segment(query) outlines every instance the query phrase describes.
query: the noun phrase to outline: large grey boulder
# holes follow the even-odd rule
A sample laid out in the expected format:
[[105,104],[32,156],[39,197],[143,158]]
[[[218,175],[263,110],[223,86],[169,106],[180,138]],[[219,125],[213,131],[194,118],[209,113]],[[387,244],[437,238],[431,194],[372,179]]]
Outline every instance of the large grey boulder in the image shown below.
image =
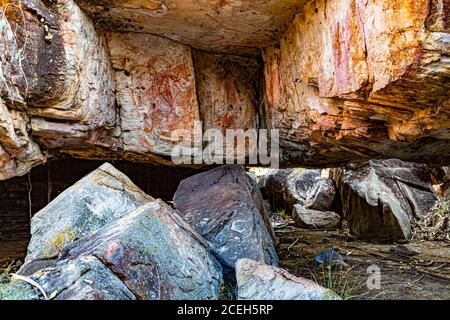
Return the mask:
[[336,192],[333,181],[330,179],[322,177],[320,170],[288,169],[281,169],[269,176],[265,184],[264,191],[265,196],[272,202],[272,206],[277,210],[285,210],[292,212],[294,205],[298,204],[308,209],[323,211],[327,211],[331,209],[335,198]]
[[298,178],[304,171],[304,169],[280,169],[272,172],[267,178],[263,189],[263,193],[265,197],[271,201],[272,208],[275,210],[285,210],[289,211],[292,210],[293,205],[301,201],[297,193],[296,182]]
[[301,195],[305,195],[303,202],[303,206],[308,209],[312,210],[323,211],[327,211],[331,209],[336,195],[336,189],[332,180],[330,179],[320,177],[316,179],[315,183],[312,188],[307,189],[301,192],[297,188],[297,192]]
[[238,261],[236,265],[238,292],[238,299],[241,300],[340,300],[339,296],[332,291],[322,287],[314,282],[303,278],[297,277],[289,273],[285,270],[247,259],[243,259]]
[[335,229],[339,227],[341,221],[341,217],[337,213],[329,211],[320,211],[308,209],[300,205],[294,205],[293,216],[296,225],[302,228],[309,229],[317,229],[330,230]]
[[375,160],[360,164],[351,165],[343,169],[335,169],[332,174],[342,196],[342,205],[344,217],[348,220],[351,232],[358,237],[366,239],[393,240],[409,240],[411,236],[411,223],[413,219],[421,219],[432,209],[437,200],[428,168],[423,165],[403,162],[395,159],[389,160]]
[[66,246],[78,239],[91,235],[109,223],[120,218],[154,199],[143,192],[127,177],[110,164],[106,163],[63,192],[46,207],[39,212],[33,217],[31,225],[31,238],[25,263],[23,268],[27,268],[28,262],[41,260],[44,264],[50,259],[55,259]]
[[79,240],[67,246],[52,267],[48,267],[31,274],[20,274],[30,277],[37,282],[55,299],[74,299],[78,300],[95,299],[185,300],[199,300],[218,299],[222,280],[222,269],[219,263],[210,253],[209,245],[172,209],[159,199],[142,206],[92,235]]
[[242,258],[249,258],[272,265],[278,265],[278,259],[274,245],[275,238],[259,189],[252,179],[247,175],[243,166],[232,165],[230,166],[223,166],[189,178],[182,181],[174,197],[175,206],[183,218],[194,227],[196,231],[212,244],[215,253],[227,269],[234,269],[236,261]]

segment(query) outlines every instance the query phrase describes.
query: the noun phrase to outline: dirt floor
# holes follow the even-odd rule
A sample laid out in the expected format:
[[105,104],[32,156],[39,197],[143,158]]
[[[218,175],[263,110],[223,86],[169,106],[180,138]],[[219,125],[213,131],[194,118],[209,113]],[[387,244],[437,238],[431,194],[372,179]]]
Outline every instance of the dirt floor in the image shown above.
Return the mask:
[[[298,276],[306,277],[334,290],[345,299],[372,300],[408,299],[421,300],[450,299],[450,242],[439,242],[419,241],[406,244],[401,247],[396,244],[382,244],[370,243],[354,240],[342,231],[315,231],[296,228],[293,222],[280,220],[275,223],[275,231],[279,239],[279,253],[281,267]],[[330,269],[322,266],[318,266],[313,257],[322,250],[329,248],[338,248],[348,267]],[[380,289],[369,290],[367,284],[370,275],[367,271],[369,266],[376,266],[380,269],[381,281]],[[404,247],[416,252],[414,257],[410,251],[404,251]]]

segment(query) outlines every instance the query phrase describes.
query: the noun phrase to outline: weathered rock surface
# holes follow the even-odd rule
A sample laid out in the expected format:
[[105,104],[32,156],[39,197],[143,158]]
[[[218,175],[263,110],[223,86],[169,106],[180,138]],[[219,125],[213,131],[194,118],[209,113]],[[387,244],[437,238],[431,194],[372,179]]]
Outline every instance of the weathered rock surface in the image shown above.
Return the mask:
[[123,282],[105,265],[97,258],[93,256],[86,256],[76,260],[66,260],[59,262],[56,266],[43,269],[29,276],[30,279],[38,283],[44,291],[47,297],[40,291],[26,282],[20,281],[14,281],[4,286],[2,291],[5,292],[4,300],[43,300],[44,298],[55,300],[135,300],[136,298]]
[[[1,117],[2,127],[8,128],[9,134],[0,133],[0,155],[4,159],[0,165],[1,179],[27,173],[32,167],[45,161],[44,150],[57,148],[62,152],[67,149],[95,149],[99,147],[115,149],[115,143],[109,133],[116,127],[116,112],[114,98],[114,82],[105,40],[103,36],[97,32],[92,22],[72,0],[50,4],[35,0],[3,2],[0,11],[4,21],[0,36],[0,99],[3,98]],[[12,126],[21,141],[13,146],[7,140],[14,140]],[[10,118],[14,119],[14,126],[10,122]]]
[[[272,203],[273,209],[278,210],[284,210],[291,211],[294,204],[299,202],[301,200],[297,192],[297,182],[299,181],[299,177],[304,173],[305,169],[281,169],[274,172],[267,178],[263,191],[265,195]],[[320,176],[320,171],[317,171],[319,176]]]
[[415,218],[423,218],[432,208],[437,201],[437,197],[434,191],[431,178],[426,166],[403,162],[399,160],[391,160],[373,161],[341,169],[337,169],[332,173],[342,196],[342,203],[344,218],[348,220],[351,232],[358,237],[369,239],[402,240],[409,239],[411,235],[411,221]]
[[247,173],[256,183],[261,191],[264,192],[268,179],[272,176],[278,172],[278,169],[274,169],[255,167],[251,167]]
[[112,65],[115,71],[117,102],[120,108],[120,115],[122,132],[121,137],[125,157],[142,161],[158,161],[157,155],[170,157],[172,149],[178,141],[172,141],[172,131],[176,129],[194,131],[194,122],[200,120],[199,109],[197,100],[195,74],[191,48],[160,37],[138,33],[109,33],[108,38],[108,44],[110,49]]
[[58,300],[96,300],[117,299],[162,300],[176,300],[180,299],[199,300],[218,299],[222,280],[222,269],[219,263],[210,253],[209,245],[167,205],[160,200],[154,200],[104,227],[92,235],[83,238],[65,247],[57,260],[50,267],[32,271],[31,267],[20,273],[30,277],[43,287],[48,296]]
[[120,1],[102,0],[93,2],[89,0],[78,0],[79,5],[104,28],[115,31],[126,31],[155,34],[188,44],[203,50],[245,55],[258,55],[258,49],[276,42],[279,34],[292,21],[293,15],[303,6],[304,0],[285,0],[281,2],[276,0],[249,1],[245,0],[232,0],[224,2],[204,0],[196,1],[174,0],[128,0]]
[[314,256],[314,260],[317,264],[325,266],[330,266],[334,267],[336,266],[341,267],[345,267],[349,266],[345,263],[344,258],[339,252],[339,248],[329,248],[322,250],[319,252]]
[[330,230],[335,229],[339,227],[341,221],[341,217],[337,213],[328,211],[320,211],[308,209],[300,205],[294,205],[293,217],[297,225],[302,228],[309,229],[319,229]]
[[60,256],[60,260],[72,260],[91,255],[95,256],[115,274],[119,277],[138,299],[151,300],[169,300],[188,299],[199,300],[218,299],[222,278],[222,270],[219,263],[210,253],[209,245],[173,210],[160,200],[156,200],[141,207],[102,229],[94,235],[82,239],[67,247]]
[[312,281],[302,278],[297,277],[289,273],[285,270],[247,259],[243,259],[238,261],[236,265],[238,289],[238,299],[241,300],[340,300],[339,296],[332,291],[324,288]]
[[236,56],[228,56],[213,54],[197,51],[195,55],[195,61],[199,102],[200,106],[201,116],[204,122],[205,129],[218,129],[225,132],[226,129],[255,129],[259,127],[258,120],[258,90],[261,66],[256,59],[247,58]]
[[91,173],[61,194],[45,208],[36,214],[32,219],[31,232],[32,237],[29,245],[25,264],[22,269],[25,270],[29,268],[27,264],[31,263],[35,264],[40,261],[44,264],[50,259],[55,259],[67,245],[77,240],[93,234],[108,224],[126,215],[144,204],[154,200],[153,198],[147,195],[132,183],[130,179],[109,164],[105,164],[98,169]]
[[[281,164],[320,167],[376,158],[391,158],[445,165],[449,162],[450,118],[449,3],[442,0],[409,0],[393,1],[377,0],[251,1],[233,0],[217,3],[209,1],[123,1],[23,0],[1,1],[5,14],[0,32],[0,98],[3,102],[0,137],[0,180],[22,175],[47,159],[68,155],[88,159],[115,160],[124,159],[172,166],[168,156],[177,139],[171,135],[175,128],[192,131],[195,120],[203,120],[206,128],[275,128],[280,130]],[[19,138],[13,138],[10,119],[15,119],[14,129]],[[200,150],[206,146],[196,140]],[[262,47],[263,59],[258,58]],[[260,71],[264,63],[264,77]]]
[[244,258],[249,258],[272,265],[278,265],[278,259],[274,245],[275,239],[272,228],[265,209],[261,194],[255,183],[247,175],[243,166],[234,165],[229,166],[223,166],[189,178],[182,181],[174,197],[175,206],[183,218],[201,235],[212,244],[215,253],[225,267],[233,269],[237,260]]
[[298,204],[307,209],[322,211],[327,211],[331,209],[335,198],[336,192],[333,181],[330,179],[322,177],[320,170],[288,169],[282,169],[268,177],[265,185],[264,192],[267,198],[271,200],[274,207],[279,210],[286,210],[290,213],[293,209],[294,205]]
[[317,179],[313,187],[306,191],[306,196],[303,205],[306,209],[321,211],[326,211],[331,209],[336,195],[336,189],[332,180],[325,178],[320,177],[322,178]]
[[298,163],[309,165],[342,163],[351,160],[383,157],[404,159],[412,161],[449,162],[449,155],[442,152],[449,149],[450,93],[450,61],[448,57],[450,38],[448,20],[450,6],[447,1],[432,0],[396,1],[372,0],[367,1],[351,0],[316,0],[307,3],[281,39],[280,45],[269,48],[264,51],[268,122],[272,127],[281,129],[281,145],[285,162]]
[[21,176],[29,172],[31,168],[46,161],[46,157],[41,151],[39,147],[28,133],[29,127],[28,123],[29,119],[26,113],[12,109],[8,109],[0,96],[0,180],[5,180],[17,176]]
[[430,170],[431,175],[433,183],[434,186],[440,196],[446,196],[450,195],[448,194],[450,187],[450,167],[446,166],[444,167],[431,167]]

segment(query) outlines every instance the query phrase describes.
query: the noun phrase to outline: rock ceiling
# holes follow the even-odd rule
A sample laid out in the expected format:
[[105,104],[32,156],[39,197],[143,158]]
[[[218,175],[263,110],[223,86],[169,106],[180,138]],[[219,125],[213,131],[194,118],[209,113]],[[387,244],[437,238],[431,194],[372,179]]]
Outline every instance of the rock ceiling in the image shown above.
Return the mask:
[[110,31],[129,31],[143,33],[150,33],[166,37],[200,49],[219,52],[246,54],[256,54],[259,52],[254,48],[262,48],[274,43],[292,21],[295,15],[302,7],[305,0],[166,0],[162,1],[154,0],[77,0],[78,4],[92,17],[96,25]]

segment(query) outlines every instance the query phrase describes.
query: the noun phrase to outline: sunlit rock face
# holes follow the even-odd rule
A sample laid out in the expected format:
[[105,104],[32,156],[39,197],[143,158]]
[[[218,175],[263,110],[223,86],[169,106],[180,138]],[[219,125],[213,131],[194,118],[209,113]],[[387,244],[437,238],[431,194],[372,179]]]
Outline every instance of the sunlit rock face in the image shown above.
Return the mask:
[[12,109],[10,111],[0,97],[0,180],[4,180],[16,176],[25,174],[35,165],[41,164],[45,161],[45,157],[42,153],[39,147],[33,140],[28,133],[29,128],[28,123],[28,118],[25,112]]
[[[117,118],[115,104],[113,75],[105,39],[95,28],[93,23],[73,1],[66,1],[60,5],[47,6],[42,1],[1,1],[3,21],[0,36],[0,77],[1,107],[0,127],[4,128],[0,134],[0,158],[0,178],[6,178],[27,173],[35,165],[44,162],[47,156],[47,151],[65,152],[71,148],[96,150],[99,146],[115,150],[116,143],[111,133],[115,130]],[[90,156],[91,152],[87,152],[85,156]]]
[[32,167],[50,159],[68,156],[87,159],[120,160],[171,165],[171,152],[179,140],[171,134],[177,129],[193,131],[198,120],[204,122],[199,131],[214,128],[223,132],[227,129],[280,128],[281,165],[323,167],[371,158],[396,158],[442,165],[449,161],[450,117],[450,48],[449,3],[443,0],[388,1],[384,0],[245,1],[241,0],[211,1],[154,0],[150,1],[68,0],[0,0],[2,18],[0,35],[0,179],[26,174]]
[[282,129],[282,139],[288,162],[299,162],[312,165],[328,163],[333,164],[355,159],[381,157],[395,157],[421,161],[447,161],[449,156],[441,152],[448,147],[450,102],[449,98],[450,80],[450,61],[448,57],[450,39],[448,22],[449,6],[447,2],[422,0],[410,1],[360,1],[356,0],[334,1],[317,0],[307,4],[281,39],[280,44],[266,49],[264,53],[267,95],[268,99],[268,121],[273,127]]

